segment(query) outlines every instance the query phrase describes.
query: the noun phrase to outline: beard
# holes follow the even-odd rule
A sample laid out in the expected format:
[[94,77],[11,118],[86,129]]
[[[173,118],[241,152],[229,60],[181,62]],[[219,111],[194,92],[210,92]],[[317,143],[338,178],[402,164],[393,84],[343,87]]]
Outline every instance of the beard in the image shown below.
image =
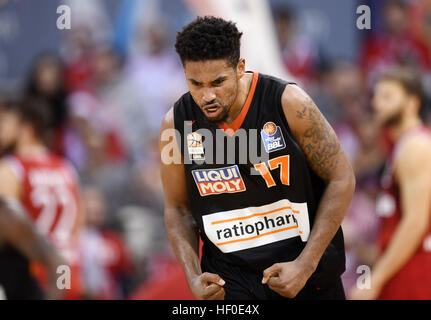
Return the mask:
[[403,117],[403,110],[404,109],[400,108],[398,110],[388,117],[382,121],[382,126],[385,128],[394,127],[398,126],[401,122]]
[[202,104],[198,104],[196,99],[192,96],[193,100],[203,113],[205,113],[204,109],[208,106],[215,104],[218,104],[220,109],[222,109],[220,113],[217,117],[207,117],[205,114],[205,121],[209,124],[217,126],[217,124],[221,122],[225,122],[229,117],[229,113],[238,96],[239,88],[237,84],[232,91],[225,95],[223,101],[219,99],[215,99],[208,103]]
[[223,111],[219,118],[217,119],[209,119],[208,117],[204,116],[203,119],[203,123],[205,123],[209,128],[218,129],[218,124],[222,122],[225,122],[229,115],[230,106],[222,106],[223,110]]
[[228,118],[229,114],[229,113],[231,106],[227,106],[221,105],[222,111],[219,117],[215,119],[211,119],[206,117],[206,118],[209,122],[216,123],[222,122],[226,120]]
[[0,145],[0,158],[10,154],[14,153],[15,149],[15,145],[14,143],[6,146],[4,146]]

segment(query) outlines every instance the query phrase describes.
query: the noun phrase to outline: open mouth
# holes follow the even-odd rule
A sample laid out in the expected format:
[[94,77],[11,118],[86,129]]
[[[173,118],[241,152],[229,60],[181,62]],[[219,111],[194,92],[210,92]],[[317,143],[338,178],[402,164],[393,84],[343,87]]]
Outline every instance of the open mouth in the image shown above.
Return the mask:
[[207,117],[212,118],[217,117],[222,111],[222,107],[218,104],[214,104],[209,106],[208,106],[204,108],[204,113],[205,113]]

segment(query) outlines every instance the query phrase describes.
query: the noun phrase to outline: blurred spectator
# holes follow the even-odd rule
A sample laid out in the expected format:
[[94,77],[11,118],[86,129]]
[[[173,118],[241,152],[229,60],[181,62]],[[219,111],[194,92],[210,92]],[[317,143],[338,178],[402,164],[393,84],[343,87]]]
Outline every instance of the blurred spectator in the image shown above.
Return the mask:
[[339,110],[339,118],[351,124],[362,114],[366,111],[368,104],[368,93],[361,73],[358,67],[351,62],[347,61],[340,60],[332,62],[332,67],[322,84],[323,88],[329,91],[329,95],[333,97],[333,101]]
[[379,138],[379,132],[368,105],[369,95],[359,68],[350,62],[344,61],[334,61],[328,70],[321,75],[320,90],[320,95],[325,97],[325,104],[322,104],[323,112],[327,112],[345,152],[352,164],[356,175],[356,189],[350,207],[342,224],[345,238],[346,258],[346,270],[342,277],[346,294],[354,287],[359,276],[356,272],[358,266],[363,264],[369,265],[374,257],[374,242],[378,226],[378,220],[374,207],[378,183],[379,172],[383,164],[383,156],[378,144]]
[[73,154],[74,150],[70,150],[70,157],[73,158],[80,168],[84,170],[90,170],[101,165],[102,162],[114,162],[123,161],[125,156],[124,146],[119,135],[119,129],[112,111],[100,95],[101,90],[112,81],[119,71],[118,61],[109,48],[102,47],[93,51],[91,57],[91,62],[93,73],[89,84],[87,90],[76,91],[70,95],[69,100],[71,107],[71,115],[78,130],[85,148],[86,154]]
[[139,32],[141,36],[140,41],[147,44],[145,48],[140,52],[136,52],[130,56],[125,67],[126,77],[136,83],[139,89],[141,103],[151,121],[148,120],[147,135],[143,137],[147,140],[151,147],[151,140],[157,139],[161,122],[165,113],[171,108],[178,97],[188,91],[186,85],[182,68],[179,59],[168,41],[168,29],[165,22],[159,20]]
[[24,95],[32,97],[42,99],[46,102],[51,110],[52,120],[49,125],[51,130],[51,138],[49,142],[50,148],[62,155],[64,154],[64,136],[66,127],[66,123],[68,115],[67,94],[63,77],[64,73],[64,67],[62,62],[56,54],[44,53],[35,58],[29,72]]
[[61,52],[66,64],[65,73],[65,79],[67,88],[72,92],[75,91],[88,89],[89,83],[93,72],[91,64],[91,52],[93,44],[92,45],[91,33],[89,29],[84,26],[77,26],[72,29],[67,31],[63,46]]
[[349,209],[342,224],[345,237],[346,257],[346,270],[342,277],[345,290],[347,295],[354,287],[359,276],[356,271],[358,266],[363,265],[371,266],[374,261],[376,256],[376,252],[374,244],[376,238],[379,225],[378,218],[375,207],[375,203],[378,190],[378,181],[383,165],[384,158],[378,143],[379,139],[379,130],[372,116],[369,112],[365,112],[362,116],[358,118],[353,128],[356,135],[358,146],[357,151],[352,159],[352,164],[357,178],[356,190]]
[[[347,61],[334,61],[325,73],[322,73],[320,77],[318,97],[317,102],[319,102],[319,106],[332,124],[349,159],[352,161],[360,151],[359,143],[355,131],[355,123],[367,110],[367,102],[368,94],[361,74],[358,67]],[[323,102],[319,101],[323,96]]]
[[392,0],[390,1],[385,1],[383,16],[384,22],[384,29],[376,32],[366,39],[360,56],[362,68],[371,84],[378,73],[382,71],[386,68],[398,64],[407,65],[429,71],[431,66],[431,55],[426,43],[415,34],[410,32],[410,21],[408,16],[409,10],[409,6],[406,1],[398,0]]
[[415,0],[417,1],[412,1],[409,15],[409,19],[411,26],[411,32],[413,36],[419,39],[428,46],[428,50],[431,50],[431,0]]
[[186,278],[180,263],[176,259],[173,253],[156,256],[153,260],[152,267],[153,271],[147,281],[140,286],[130,297],[130,299],[135,300],[195,300],[188,286]]
[[138,284],[147,281],[149,277],[160,271],[152,267],[159,251],[164,251],[166,240],[164,232],[163,221],[157,213],[147,208],[134,205],[128,205],[120,209],[116,217],[120,221],[124,231],[124,236],[130,250],[130,252],[137,267],[137,272]]
[[315,74],[316,70],[317,56],[317,50],[309,39],[302,33],[297,30],[297,26],[295,13],[287,7],[283,7],[276,10],[274,19],[277,31],[279,37],[279,41],[282,53],[282,58],[288,72],[295,78],[306,85]]
[[[138,105],[132,110],[124,115],[127,125],[123,126],[134,150],[137,182],[137,186],[140,190],[141,197],[148,202],[152,203],[162,210],[162,190],[159,172],[158,138],[160,126],[164,115],[180,96],[188,91],[185,81],[182,67],[179,59],[169,42],[169,31],[167,23],[162,20],[156,20],[140,30],[138,41],[147,44],[141,47],[141,51],[136,50],[129,56],[125,66],[125,78],[129,87],[133,87],[138,95]],[[137,106],[141,107],[138,111]]]
[[117,232],[107,229],[106,202],[104,195],[97,188],[91,187],[86,187],[83,191],[83,199],[86,212],[86,222],[81,241],[81,248],[83,260],[83,272],[85,280],[87,298],[104,299],[124,299],[128,294],[131,289],[131,282],[134,272],[134,266],[126,244],[121,235]]
[[101,0],[96,0],[89,2],[84,2],[68,0],[63,0],[64,4],[70,7],[73,14],[73,27],[69,30],[64,30],[64,40],[61,50],[62,56],[66,63],[66,82],[69,90],[72,91],[87,89],[91,80],[93,74],[91,56],[94,48],[103,44],[109,43],[112,30],[106,3]]

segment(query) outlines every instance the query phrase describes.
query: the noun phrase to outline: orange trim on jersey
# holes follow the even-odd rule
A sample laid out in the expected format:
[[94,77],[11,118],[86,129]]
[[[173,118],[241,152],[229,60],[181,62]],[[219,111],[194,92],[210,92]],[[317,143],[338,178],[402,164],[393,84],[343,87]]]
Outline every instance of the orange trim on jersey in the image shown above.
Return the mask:
[[266,212],[260,213],[256,213],[248,216],[235,218],[217,221],[212,222],[211,224],[215,225],[216,224],[229,222],[234,221],[243,220],[251,218],[257,216],[261,216],[269,214],[287,209],[291,209],[294,213],[300,213],[300,211],[294,210],[292,210],[292,207],[288,206],[286,207],[284,207],[276,209]]
[[247,114],[253,98],[257,83],[258,78],[258,74],[257,72],[253,72],[253,77],[249,92],[246,100],[244,105],[239,114],[234,120],[232,123],[228,124],[224,122],[220,122],[218,125],[219,128],[224,130],[227,135],[232,136],[234,135],[236,131],[240,128]]
[[298,228],[298,226],[293,226],[289,227],[272,231],[255,236],[247,238],[234,240],[225,242],[217,243],[217,245],[224,245],[234,243],[251,240],[262,237],[268,235],[280,232],[285,231],[292,229]]

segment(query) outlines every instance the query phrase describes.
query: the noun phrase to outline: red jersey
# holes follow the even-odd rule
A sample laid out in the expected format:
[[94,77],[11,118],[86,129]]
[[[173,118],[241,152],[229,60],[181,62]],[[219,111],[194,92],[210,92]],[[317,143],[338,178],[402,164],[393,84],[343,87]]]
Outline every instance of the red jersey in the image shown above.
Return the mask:
[[[431,142],[431,130],[423,126],[408,131],[395,145],[384,172],[381,181],[381,186],[382,190],[377,200],[377,212],[381,219],[381,223],[377,241],[378,247],[381,253],[385,251],[391,240],[400,222],[402,214],[402,206],[400,196],[400,190],[394,172],[395,162],[402,149],[408,140],[418,136],[425,136]],[[431,221],[428,230],[416,251],[406,264],[386,283],[378,299],[431,299]]]
[[[66,160],[50,152],[46,152],[38,156],[25,157],[18,155],[7,156],[7,160],[21,184],[20,202],[39,230],[50,239],[52,244],[57,248],[72,270],[71,282],[72,289],[67,296],[72,292],[77,292],[81,285],[76,276],[79,263],[79,244],[78,239],[79,227],[82,213],[80,209],[78,179],[74,169]],[[44,277],[38,269],[36,275],[43,286]]]

